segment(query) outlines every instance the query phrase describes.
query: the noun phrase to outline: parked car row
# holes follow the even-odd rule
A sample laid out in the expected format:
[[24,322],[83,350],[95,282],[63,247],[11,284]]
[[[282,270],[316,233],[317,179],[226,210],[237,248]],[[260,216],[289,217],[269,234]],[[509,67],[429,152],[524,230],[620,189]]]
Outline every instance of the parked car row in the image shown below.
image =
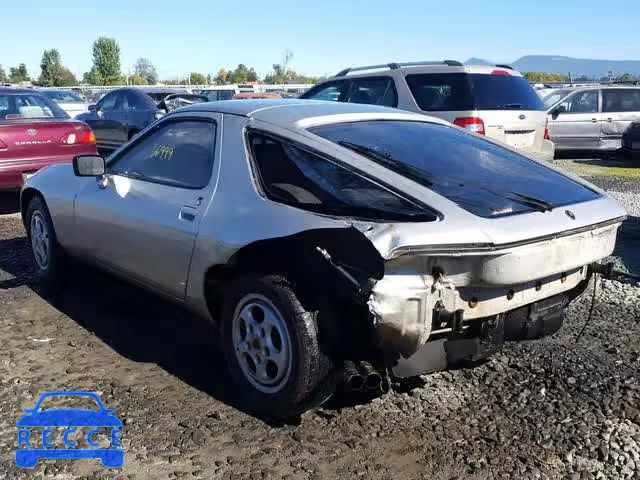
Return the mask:
[[396,63],[344,69],[333,77],[304,93],[301,98],[388,106],[441,118],[467,130],[498,140],[516,149],[545,160],[553,159],[554,149],[546,128],[547,116],[542,102],[529,83],[520,73],[507,66],[468,66],[452,59],[441,62],[415,62],[402,64]]
[[[72,259],[78,258],[170,299],[217,326],[226,363],[246,407],[268,417],[290,417],[326,401],[342,381],[350,388],[375,394],[388,389],[389,379],[425,374],[465,360],[479,361],[500,350],[505,341],[532,340],[556,332],[562,325],[566,307],[586,289],[597,262],[611,254],[625,211],[605,192],[548,164],[525,156],[499,142],[431,116],[358,102],[316,102],[305,100],[246,100],[198,103],[164,115],[105,160],[70,140],[83,136],[84,124],[66,118],[55,134],[41,137],[60,139],[58,149],[76,153],[72,163],[48,167],[27,180],[21,194],[22,215],[39,276],[50,285],[58,285]],[[340,75],[333,85],[320,85],[312,95],[335,99],[378,99],[395,104],[415,94],[421,102],[442,106],[441,112],[484,121],[487,132],[502,121],[502,135],[515,147],[526,148],[512,138],[520,121],[530,138],[529,152],[545,122],[514,73],[446,72],[421,74],[403,84],[392,77],[372,81]],[[498,85],[519,93],[495,92],[491,98],[520,104],[491,111],[486,98],[468,97],[464,110],[449,92],[476,83],[491,92]],[[38,115],[64,113],[53,103],[39,106]],[[5,113],[34,116],[36,107]],[[535,121],[511,116],[532,111]],[[20,103],[14,97],[7,102],[11,108]],[[40,102],[24,99],[20,105]]]
[[[555,150],[615,150],[623,147],[630,151],[640,147],[626,132],[634,121],[640,120],[640,86],[604,85],[545,89],[546,95],[541,99],[520,73],[505,65],[489,66],[468,66],[452,60],[439,62],[396,63],[348,68],[302,94],[300,98],[307,99],[388,106],[440,118],[472,132],[500,141],[517,150],[544,160],[552,160]],[[208,88],[192,94],[185,88],[155,87],[121,88],[110,90],[95,103],[85,102],[79,92],[69,89],[28,90],[36,99],[38,94],[53,102],[70,117],[85,123],[93,132],[97,149],[111,153],[171,110],[195,103],[233,99],[279,98],[303,92],[302,85],[285,91],[283,86],[264,87],[260,92],[252,85],[230,85]],[[27,118],[13,111],[4,121],[10,122]]]

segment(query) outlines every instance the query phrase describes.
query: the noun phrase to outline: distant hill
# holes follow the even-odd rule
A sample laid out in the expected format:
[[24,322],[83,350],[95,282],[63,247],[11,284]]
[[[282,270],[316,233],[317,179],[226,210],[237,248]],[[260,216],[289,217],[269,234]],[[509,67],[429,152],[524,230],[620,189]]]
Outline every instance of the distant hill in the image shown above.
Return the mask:
[[[572,77],[585,76],[592,78],[598,78],[606,76],[611,69],[616,76],[626,73],[640,76],[640,61],[636,60],[609,60],[581,59],[564,56],[542,55],[528,55],[520,58],[512,62],[505,62],[520,71],[543,72],[563,74],[571,73]],[[491,62],[483,59],[475,58],[471,58],[464,63],[466,64],[485,65],[491,65],[504,62]]]

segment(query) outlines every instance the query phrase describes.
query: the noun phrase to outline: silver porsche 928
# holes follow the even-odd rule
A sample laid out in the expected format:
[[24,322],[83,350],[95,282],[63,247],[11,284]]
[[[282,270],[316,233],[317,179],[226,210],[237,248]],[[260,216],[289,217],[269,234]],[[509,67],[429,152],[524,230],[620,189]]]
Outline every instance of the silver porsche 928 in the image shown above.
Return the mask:
[[594,263],[611,254],[625,211],[606,193],[576,177],[437,119],[376,106],[295,100],[289,101],[225,101],[199,104],[169,113],[105,160],[98,156],[78,156],[72,165],[57,165],[39,172],[25,184],[21,197],[22,213],[37,267],[44,281],[64,273],[66,260],[74,258],[91,263],[180,303],[219,327],[221,346],[241,397],[259,414],[288,417],[324,402],[342,380],[352,389],[381,391],[391,379],[427,373],[461,361],[482,359],[500,348],[504,341],[540,338],[560,328],[566,306],[586,288]]

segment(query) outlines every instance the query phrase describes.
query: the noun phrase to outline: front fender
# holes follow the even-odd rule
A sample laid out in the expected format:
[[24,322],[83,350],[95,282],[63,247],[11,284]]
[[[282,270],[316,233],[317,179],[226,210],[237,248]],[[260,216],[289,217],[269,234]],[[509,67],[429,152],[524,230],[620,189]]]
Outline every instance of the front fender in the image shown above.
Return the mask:
[[72,165],[68,164],[58,164],[43,169],[38,172],[26,182],[22,189],[21,196],[21,211],[24,222],[30,199],[36,194],[42,196],[50,213],[58,242],[64,247],[73,247],[75,232],[75,224],[74,203],[77,192],[90,182],[96,182],[93,178],[82,178],[74,175]]

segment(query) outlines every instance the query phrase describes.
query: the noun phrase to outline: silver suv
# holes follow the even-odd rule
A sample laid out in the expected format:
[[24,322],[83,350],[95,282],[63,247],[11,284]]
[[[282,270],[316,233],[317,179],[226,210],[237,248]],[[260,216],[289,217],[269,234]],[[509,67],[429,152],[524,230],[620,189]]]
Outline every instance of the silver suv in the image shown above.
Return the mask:
[[438,117],[466,129],[502,142],[513,148],[541,159],[552,160],[554,152],[554,145],[548,138],[545,110],[541,100],[525,78],[518,72],[506,65],[488,66],[467,66],[457,61],[447,60],[440,62],[393,63],[344,69],[333,77],[309,90],[301,98],[388,106]]

